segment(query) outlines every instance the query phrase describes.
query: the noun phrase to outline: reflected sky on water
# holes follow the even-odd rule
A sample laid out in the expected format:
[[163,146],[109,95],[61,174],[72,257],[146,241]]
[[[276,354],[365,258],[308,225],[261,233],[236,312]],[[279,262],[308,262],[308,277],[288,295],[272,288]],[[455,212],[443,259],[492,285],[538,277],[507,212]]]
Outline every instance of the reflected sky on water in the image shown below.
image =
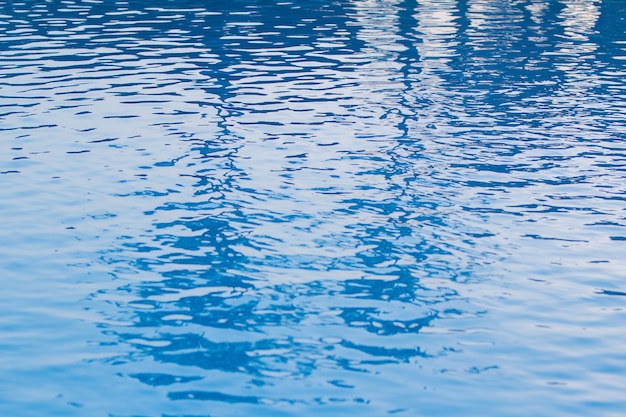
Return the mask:
[[6,296],[0,310],[0,415],[31,416],[183,417],[253,415],[296,416],[317,414],[402,415],[619,415],[624,408],[624,294],[626,84],[626,5],[620,1],[367,1],[231,2],[53,1],[0,2],[0,227],[3,231],[0,264]]

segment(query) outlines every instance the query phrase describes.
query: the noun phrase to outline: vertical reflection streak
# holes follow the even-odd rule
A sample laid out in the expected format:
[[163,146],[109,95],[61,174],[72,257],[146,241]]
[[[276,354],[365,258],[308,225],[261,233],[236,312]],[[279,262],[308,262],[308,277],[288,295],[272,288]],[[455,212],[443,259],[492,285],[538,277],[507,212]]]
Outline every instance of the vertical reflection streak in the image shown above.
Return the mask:
[[[341,395],[341,402],[359,403],[359,392],[368,390],[380,378],[398,387],[397,371],[409,374],[425,359],[445,356],[455,336],[415,338],[440,320],[468,327],[481,313],[459,294],[459,284],[470,279],[472,267],[481,262],[469,238],[476,228],[454,229],[462,224],[445,213],[452,205],[449,196],[437,194],[428,176],[433,167],[429,156],[421,153],[424,130],[419,112],[428,115],[434,98],[441,103],[448,97],[444,87],[437,86],[454,52],[455,25],[452,4],[419,6],[411,2],[355,2],[346,9],[328,9],[324,18],[308,18],[308,2],[287,18],[272,18],[272,8],[250,7],[232,13],[222,27],[223,51],[215,50],[215,68],[202,71],[209,79],[197,84],[211,99],[197,98],[199,107],[210,109],[218,130],[212,139],[195,136],[192,159],[184,174],[196,180],[192,195],[173,196],[149,212],[155,222],[143,241],[124,245],[137,271],[157,273],[156,279],[129,283],[114,294],[98,296],[119,303],[116,320],[133,323],[128,329],[113,330],[133,353],[119,360],[130,377],[152,386],[167,385],[170,399],[204,398],[237,402],[332,403],[331,395]],[[382,411],[393,409],[393,397],[375,396]],[[151,364],[165,372],[133,372],[138,363]],[[404,36],[404,30],[423,30],[429,40],[424,48],[418,46],[423,33]],[[280,32],[298,26],[299,33],[275,40]],[[313,383],[320,398],[312,398],[308,391]],[[422,12],[426,25],[420,29],[416,19]],[[254,396],[234,397],[237,392],[255,392]],[[470,259],[452,261],[462,254],[470,254]],[[337,394],[337,384],[351,388]],[[422,50],[429,60],[425,63],[417,52]]]

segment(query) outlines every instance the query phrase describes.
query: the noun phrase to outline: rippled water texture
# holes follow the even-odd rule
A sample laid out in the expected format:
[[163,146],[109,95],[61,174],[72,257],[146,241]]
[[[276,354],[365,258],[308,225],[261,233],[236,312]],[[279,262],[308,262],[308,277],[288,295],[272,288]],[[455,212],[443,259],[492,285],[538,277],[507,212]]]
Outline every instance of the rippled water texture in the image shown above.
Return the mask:
[[0,307],[0,415],[19,417],[381,416],[619,416],[625,411],[626,362],[626,2],[617,0],[508,1],[312,0],[286,1],[0,1],[0,265],[2,292]]

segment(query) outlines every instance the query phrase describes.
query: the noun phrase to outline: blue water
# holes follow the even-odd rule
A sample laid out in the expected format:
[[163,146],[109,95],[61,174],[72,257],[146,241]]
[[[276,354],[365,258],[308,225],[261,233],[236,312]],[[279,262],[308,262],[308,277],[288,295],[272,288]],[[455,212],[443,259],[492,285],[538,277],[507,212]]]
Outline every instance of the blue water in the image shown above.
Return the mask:
[[436,1],[387,0],[199,1],[0,0],[0,416],[15,417],[67,416],[114,417],[333,416],[624,416],[626,396],[626,2],[618,0]]

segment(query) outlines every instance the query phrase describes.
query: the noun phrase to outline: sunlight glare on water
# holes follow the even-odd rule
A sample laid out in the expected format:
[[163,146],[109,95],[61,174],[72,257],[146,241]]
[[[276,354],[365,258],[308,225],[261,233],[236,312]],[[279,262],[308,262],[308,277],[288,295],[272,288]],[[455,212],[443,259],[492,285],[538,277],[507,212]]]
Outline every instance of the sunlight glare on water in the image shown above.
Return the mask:
[[401,1],[397,0],[173,2],[48,0],[44,2],[0,0],[0,265],[4,295],[0,310],[0,416],[172,417],[353,415],[368,416],[518,416],[621,415],[625,408],[626,205],[626,4],[621,1]]

